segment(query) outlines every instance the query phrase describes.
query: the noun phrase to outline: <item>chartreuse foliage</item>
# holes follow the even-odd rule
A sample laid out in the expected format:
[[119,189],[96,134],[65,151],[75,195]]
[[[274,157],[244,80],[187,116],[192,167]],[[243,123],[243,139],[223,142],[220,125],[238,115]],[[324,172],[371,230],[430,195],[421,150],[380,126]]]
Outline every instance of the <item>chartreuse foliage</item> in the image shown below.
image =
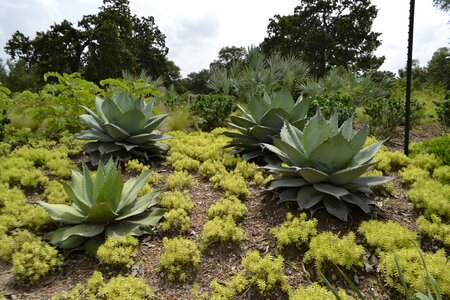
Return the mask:
[[427,272],[434,278],[439,288],[442,295],[448,297],[450,296],[450,286],[448,283],[450,279],[450,263],[443,249],[439,250],[435,253],[424,253],[423,258],[427,269],[425,269],[420,253],[413,247],[398,249],[395,253],[389,252],[384,252],[381,254],[379,266],[383,277],[388,286],[395,288],[402,294],[404,288],[400,281],[395,256],[402,269],[404,279],[406,283],[412,291],[428,294],[426,289],[430,289]]
[[262,147],[262,143],[273,144],[273,138],[279,136],[281,128],[283,127],[283,120],[287,120],[295,127],[302,129],[307,120],[307,114],[311,100],[300,97],[296,102],[288,91],[281,90],[270,96],[266,92],[262,98],[254,98],[249,101],[249,112],[238,105],[239,110],[242,112],[242,116],[231,116],[231,121],[230,125],[239,131],[230,131],[223,133],[233,139],[228,145],[228,147],[235,147],[237,153],[241,154],[243,158],[247,160],[261,156],[268,152]]
[[281,173],[283,177],[271,182],[268,190],[281,190],[279,202],[293,201],[298,203],[300,209],[310,209],[322,202],[328,212],[346,222],[349,212],[347,205],[357,206],[366,213],[370,212],[372,201],[361,194],[370,191],[370,187],[385,183],[393,179],[389,177],[373,176],[360,177],[374,165],[374,157],[383,143],[381,141],[362,149],[368,133],[367,125],[358,131],[354,132],[352,118],[348,119],[339,128],[337,115],[332,116],[328,121],[319,110],[307,123],[302,131],[286,121],[280,133],[281,140],[276,140],[274,144],[263,144],[266,148],[275,153],[287,166],[271,166],[265,167],[272,171]]
[[441,137],[437,137],[427,140],[420,142],[415,142],[411,143],[410,148],[412,156],[419,154],[434,154],[438,158],[442,160],[445,165],[450,165],[450,134]]
[[401,183],[409,185],[414,183],[420,179],[425,180],[429,178],[429,173],[428,171],[416,166],[412,165],[408,165],[407,167],[402,169],[399,173]]
[[447,165],[439,167],[435,169],[434,168],[433,177],[439,181],[444,184],[450,185],[450,165]]
[[166,181],[167,185],[167,187],[171,190],[183,189],[192,185],[196,183],[193,177],[186,171],[174,171],[173,173],[168,176]]
[[421,234],[437,240],[443,243],[445,246],[450,247],[450,225],[443,223],[442,219],[436,215],[432,214],[429,221],[425,216],[420,216],[417,221],[418,226]]
[[125,164],[125,169],[128,171],[134,171],[141,172],[141,173],[146,171],[150,168],[142,163],[141,163],[136,159],[131,159],[133,160],[128,160]]
[[174,191],[166,192],[162,194],[160,203],[162,207],[169,209],[164,215],[164,220],[161,224],[162,231],[175,230],[185,231],[189,228],[190,222],[190,218],[188,214],[192,209],[194,205],[188,194],[188,193],[177,190]]
[[183,232],[189,229],[190,223],[190,219],[189,215],[187,211],[181,208],[176,208],[168,211],[164,214],[164,221],[160,224],[160,228],[164,231],[175,230],[181,232]]
[[78,284],[71,290],[67,292],[63,292],[57,296],[53,296],[51,300],[88,300],[92,299],[105,300],[120,300],[124,299],[131,300],[154,299],[154,292],[148,287],[143,279],[130,276],[132,275],[125,276],[121,275],[111,278],[109,282],[105,283],[102,273],[95,270],[85,286]]
[[195,242],[181,237],[178,237],[171,239],[164,237],[163,242],[164,249],[159,262],[158,271],[160,275],[166,277],[171,281],[185,281],[187,278],[187,272],[197,267],[200,262],[200,253]]
[[12,262],[12,271],[16,277],[34,282],[49,272],[58,268],[61,267],[63,261],[61,255],[58,254],[58,251],[29,232],[25,230],[14,233],[12,236],[2,235],[0,237],[0,258],[3,260]]
[[102,264],[112,267],[123,268],[129,268],[132,266],[137,255],[138,240],[134,237],[129,235],[119,237],[111,236],[107,238],[105,242],[98,248],[96,256]]
[[93,256],[96,252],[98,247],[103,241],[105,237],[114,236],[139,235],[151,232],[150,227],[156,224],[162,216],[165,210],[156,207],[159,192],[153,191],[140,197],[137,196],[150,175],[149,171],[142,173],[138,178],[132,178],[125,182],[122,178],[116,162],[110,160],[106,165],[100,164],[99,165],[94,179],[87,167],[83,165],[83,173],[72,171],[72,184],[63,183],[65,189],[72,202],[72,205],[52,204],[40,201],[39,204],[46,209],[52,219],[67,225],[49,233],[47,237],[51,243],[63,249],[76,249],[83,248]]
[[257,250],[253,251],[247,252],[242,261],[242,270],[234,274],[232,278],[225,283],[225,286],[220,284],[214,279],[211,283],[211,287],[213,291],[210,299],[230,299],[234,296],[240,294],[250,287],[256,287],[261,295],[267,295],[271,291],[279,289],[286,294],[290,294],[290,287],[287,281],[287,278],[283,272],[283,257],[281,256],[274,257],[270,254],[267,254],[262,258]]
[[416,207],[423,209],[427,215],[435,214],[450,220],[450,185],[439,183],[441,182],[431,179],[420,179],[413,184],[407,193],[408,198],[414,203]]
[[226,218],[227,216],[231,216],[234,220],[242,218],[246,214],[248,210],[246,206],[235,196],[229,196],[223,198],[211,205],[207,212],[207,214],[210,219],[214,219],[216,217]]
[[397,249],[404,248],[408,248],[412,246],[411,241],[417,241],[417,237],[415,233],[407,228],[394,221],[383,222],[376,220],[371,220],[369,221],[363,221],[360,225],[357,231],[363,234],[369,246],[373,247],[379,251],[391,251]]
[[[292,296],[289,297],[289,300],[335,300],[336,298],[331,291],[324,287],[323,287],[316,283],[314,283],[308,286],[299,286]],[[350,300],[355,298],[348,295],[344,290],[340,289],[338,292],[339,297],[343,300]]]
[[342,267],[346,269],[351,269],[355,267],[362,267],[362,257],[364,253],[364,248],[361,246],[356,244],[355,240],[355,236],[352,231],[348,235],[341,238],[337,235],[330,232],[324,232],[312,238],[308,248],[310,248],[306,253],[303,260],[305,263],[309,263],[313,262],[317,271],[322,271],[325,265],[331,266],[333,264],[339,267]]
[[238,226],[232,216],[229,215],[224,217],[215,217],[211,220],[207,221],[204,225],[201,237],[202,239],[201,241],[203,246],[207,246],[214,243],[239,243],[247,238],[244,231],[242,227]]
[[44,195],[46,195],[46,202],[56,204],[67,204],[69,200],[69,198],[67,194],[64,189],[63,185],[59,182],[54,180],[51,180],[47,186],[44,191]]
[[76,137],[83,140],[96,140],[86,144],[84,149],[91,154],[91,161],[96,165],[99,159],[107,159],[111,157],[119,158],[125,160],[131,159],[135,156],[147,160],[151,157],[160,156],[167,150],[167,145],[160,143],[160,141],[169,138],[156,130],[168,115],[151,116],[154,105],[154,99],[147,103],[142,98],[138,99],[134,99],[132,95],[123,93],[113,95],[110,99],[104,100],[97,97],[95,101],[96,113],[84,105],[84,108],[88,114],[81,115],[80,118],[91,129],[79,132]]
[[294,218],[292,214],[288,213],[286,217],[286,221],[276,227],[272,228],[270,232],[276,238],[277,242],[277,247],[279,251],[286,247],[292,245],[298,248],[304,245],[307,245],[311,237],[316,236],[318,231],[316,230],[317,224],[317,219],[307,220],[307,217],[305,213],[300,214],[299,217]]

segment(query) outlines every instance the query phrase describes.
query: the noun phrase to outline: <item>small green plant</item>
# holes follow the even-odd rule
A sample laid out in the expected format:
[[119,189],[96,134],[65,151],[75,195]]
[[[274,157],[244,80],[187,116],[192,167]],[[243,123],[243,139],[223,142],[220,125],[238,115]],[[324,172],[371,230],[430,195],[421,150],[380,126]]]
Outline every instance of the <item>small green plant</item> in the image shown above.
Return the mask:
[[162,193],[160,201],[160,205],[165,208],[168,209],[182,209],[186,211],[186,212],[190,212],[194,206],[194,205],[187,192],[182,192],[178,190],[174,190],[176,191],[171,191]]
[[132,275],[125,276],[121,275],[111,278],[109,282],[105,282],[102,273],[95,270],[85,286],[78,284],[71,290],[69,292],[63,291],[60,295],[52,297],[52,300],[85,300],[89,299],[108,300],[120,300],[124,299],[131,300],[154,299],[154,292],[148,287],[143,279],[130,276]]
[[69,200],[69,198],[67,194],[64,189],[63,185],[57,181],[53,180],[51,180],[45,189],[44,191],[44,195],[46,195],[47,201],[48,203],[59,204],[67,204]]
[[146,171],[150,168],[146,165],[145,165],[138,160],[136,159],[131,159],[133,160],[128,160],[125,164],[125,169],[128,171],[136,171],[141,173]]
[[286,221],[276,227],[271,229],[271,234],[276,237],[277,242],[277,246],[278,250],[282,250],[284,248],[288,246],[293,245],[298,248],[305,244],[309,242],[310,238],[317,235],[317,219],[307,220],[307,217],[305,213],[300,214],[299,217],[294,218],[292,214],[288,213],[286,217]]
[[192,185],[196,183],[193,177],[186,171],[174,171],[173,173],[168,176],[166,181],[168,189],[174,190],[179,189],[183,189]]
[[443,223],[441,218],[436,215],[432,214],[430,217],[430,221],[425,218],[424,216],[420,216],[417,221],[417,224],[421,233],[422,234],[429,237],[437,240],[443,243],[445,246],[450,247],[450,225]]
[[357,231],[363,234],[368,244],[379,251],[390,251],[401,248],[411,247],[411,241],[417,241],[417,237],[415,233],[407,228],[394,221],[383,222],[376,220],[372,220],[368,221],[363,221],[360,225]]
[[138,241],[136,237],[130,236],[125,236],[121,237],[108,237],[105,242],[98,248],[96,256],[102,264],[112,267],[121,268],[131,268],[137,255],[137,251]]
[[447,91],[445,98],[442,102],[438,102],[438,101],[433,102],[436,106],[436,113],[439,119],[444,125],[445,126],[450,127],[450,93]]
[[216,217],[227,218],[225,217],[230,216],[235,220],[243,217],[247,213],[248,209],[237,197],[233,196],[229,196],[219,200],[219,201],[215,203],[208,209],[207,214],[210,219],[214,219]]
[[239,243],[244,240],[247,239],[244,230],[239,226],[236,223],[232,216],[229,215],[224,218],[219,217],[215,217],[215,218],[206,222],[203,227],[202,238],[202,244],[206,246],[210,245],[210,244],[219,242],[224,243]]
[[443,184],[438,181],[431,179],[422,179],[415,182],[407,193],[408,198],[414,203],[416,207],[424,209],[425,213],[429,215],[434,214],[450,219],[450,202],[447,200],[450,199],[450,185]]
[[289,300],[333,300],[337,299],[342,300],[349,300],[354,299],[347,295],[345,291],[340,289],[337,293],[340,299],[335,296],[333,292],[324,287],[323,287],[316,283],[306,286],[299,286],[292,296],[289,297]]
[[444,165],[446,166],[436,167],[438,168],[434,169],[433,176],[435,178],[444,184],[450,185],[450,166],[448,165]]
[[222,126],[234,109],[234,97],[230,96],[213,94],[214,95],[198,95],[191,105],[190,111],[195,115],[199,117],[201,121],[199,125],[202,129],[206,131],[210,131],[215,128]]
[[416,166],[410,165],[407,166],[407,167],[403,169],[399,172],[400,180],[403,184],[411,185],[412,184],[419,180],[428,179],[430,175],[428,171]]
[[46,210],[52,219],[68,225],[51,232],[47,236],[51,243],[63,249],[69,249],[84,248],[90,255],[95,255],[100,244],[109,236],[125,236],[129,234],[140,235],[151,232],[151,226],[156,225],[166,210],[159,208],[155,208],[159,195],[159,191],[152,191],[140,197],[137,196],[150,175],[150,171],[146,171],[136,178],[132,178],[125,182],[122,178],[116,162],[110,160],[106,165],[100,164],[99,165],[94,179],[88,168],[83,165],[83,174],[77,171],[72,171],[72,185],[62,183],[72,202],[71,206],[58,204],[52,204],[39,201],[40,205]]
[[159,262],[158,271],[162,276],[166,277],[171,281],[184,281],[188,278],[187,273],[190,268],[196,268],[200,261],[200,253],[195,242],[179,237],[171,239],[164,237],[163,240],[164,251]]
[[197,160],[193,159],[186,155],[178,152],[171,152],[169,156],[166,159],[167,162],[170,163],[175,170],[180,171],[186,170],[187,171],[195,171],[199,168],[200,164],[201,163]]
[[442,165],[442,160],[438,157],[437,157],[433,154],[423,153],[425,154],[418,154],[413,157],[410,161],[411,165],[421,168],[430,172],[431,172],[436,168]]
[[322,271],[325,264],[329,266],[334,265],[348,269],[355,267],[362,267],[362,257],[364,253],[364,248],[361,246],[356,244],[355,240],[355,236],[353,232],[350,232],[347,236],[343,236],[342,238],[330,232],[324,232],[312,238],[309,246],[310,248],[306,253],[303,260],[306,263],[314,262],[315,267],[318,272]]
[[168,231],[170,230],[183,232],[189,229],[190,223],[190,218],[187,211],[181,208],[177,208],[175,209],[171,209],[164,214],[164,219],[162,223],[160,224],[160,228],[164,231]]
[[315,106],[319,108],[325,114],[326,118],[330,118],[333,114],[337,114],[339,117],[339,122],[341,123],[354,115],[356,110],[356,104],[353,98],[347,95],[343,95],[338,93],[333,96],[318,96],[314,97],[311,106]]
[[[434,282],[440,288],[440,292],[444,296],[450,296],[450,287],[448,283],[450,279],[450,263],[446,257],[444,250],[438,250],[435,254],[427,253],[423,254],[413,247],[398,249],[395,253],[389,252],[384,253],[380,258],[379,266],[383,277],[387,285],[396,289],[402,294],[407,289],[406,285],[409,285],[410,290],[426,294],[430,288],[429,284]],[[434,280],[429,280],[431,275]],[[399,270],[401,265],[401,273]]]
[[450,134],[446,134],[445,136],[437,137],[427,140],[420,142],[415,142],[411,143],[410,148],[412,156],[422,153],[423,154],[434,154],[438,158],[442,160],[443,164],[450,165]]

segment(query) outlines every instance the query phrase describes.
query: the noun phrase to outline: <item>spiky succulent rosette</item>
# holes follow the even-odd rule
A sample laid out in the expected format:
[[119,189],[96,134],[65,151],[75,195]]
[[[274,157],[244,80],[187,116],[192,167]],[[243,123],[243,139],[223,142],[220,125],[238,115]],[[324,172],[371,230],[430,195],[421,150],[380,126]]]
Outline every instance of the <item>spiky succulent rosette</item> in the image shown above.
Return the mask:
[[262,156],[269,152],[262,147],[263,143],[273,144],[273,138],[278,136],[283,125],[283,120],[287,120],[294,126],[302,129],[307,120],[307,114],[311,100],[300,97],[296,102],[289,92],[282,90],[269,96],[266,92],[262,98],[254,98],[250,100],[248,112],[238,105],[239,110],[242,112],[242,116],[230,116],[231,124],[238,132],[225,132],[224,134],[233,139],[228,145],[228,147],[235,147],[235,154],[241,154],[244,159],[248,160]]
[[112,236],[139,235],[151,232],[151,227],[157,224],[165,212],[164,208],[155,208],[158,202],[159,192],[155,190],[139,197],[138,195],[150,175],[150,171],[143,172],[139,177],[132,178],[125,182],[122,178],[116,162],[111,160],[104,166],[100,162],[94,179],[87,167],[83,165],[83,173],[73,170],[72,175],[72,184],[62,183],[72,203],[70,205],[52,204],[41,201],[38,202],[48,213],[53,220],[68,225],[46,234],[49,241],[56,246],[66,250],[84,249],[91,254],[95,254],[98,247],[104,240],[106,236]]
[[302,131],[287,122],[285,122],[280,134],[280,140],[276,140],[274,144],[263,144],[266,148],[274,153],[284,162],[285,166],[271,166],[265,167],[271,171],[282,173],[282,177],[271,182],[268,191],[279,190],[279,202],[293,201],[297,203],[300,209],[316,209],[322,203],[328,212],[342,220],[347,220],[349,210],[348,205],[357,206],[366,213],[370,213],[373,202],[364,195],[371,192],[370,187],[385,183],[393,179],[391,177],[375,176],[361,176],[374,166],[374,157],[382,145],[381,141],[362,149],[368,134],[367,124],[358,131],[353,131],[353,118],[349,118],[339,128],[337,115],[332,116],[328,121],[319,110],[307,123]]
[[95,140],[95,142],[89,142],[84,146],[84,150],[90,154],[91,161],[95,166],[100,159],[107,160],[111,157],[126,160],[135,157],[148,160],[150,157],[161,156],[169,147],[159,141],[171,138],[156,131],[168,114],[153,116],[152,112],[154,105],[154,100],[147,102],[142,99],[134,99],[132,95],[122,92],[123,93],[113,95],[111,99],[104,100],[98,97],[95,99],[96,113],[84,106],[83,107],[88,114],[84,114],[80,116],[81,121],[91,128],[87,130],[83,130],[76,135],[77,139],[88,140]]

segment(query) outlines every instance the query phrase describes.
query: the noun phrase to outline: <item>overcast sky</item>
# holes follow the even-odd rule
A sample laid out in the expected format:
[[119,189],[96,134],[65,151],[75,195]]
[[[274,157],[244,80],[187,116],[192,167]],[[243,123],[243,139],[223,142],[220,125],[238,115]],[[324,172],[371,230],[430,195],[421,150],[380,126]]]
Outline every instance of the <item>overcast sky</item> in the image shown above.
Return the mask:
[[[131,0],[131,12],[139,16],[154,16],[157,25],[166,36],[166,44],[169,48],[169,56],[181,69],[183,75],[209,67],[209,63],[215,59],[220,48],[226,46],[247,46],[260,43],[267,35],[266,31],[269,20],[275,14],[285,15],[291,14],[301,0],[220,0]],[[84,15],[96,13],[102,4],[102,0],[0,0],[0,56],[4,61],[7,57],[2,48],[15,30],[19,30],[26,35],[33,37],[36,31],[46,31],[51,24],[67,19],[75,23]],[[409,4],[409,0],[371,0],[379,9],[377,18],[374,23],[373,30],[381,33],[382,45],[377,49],[376,55],[383,55],[387,58],[381,69],[395,72],[406,64]],[[449,46],[450,36],[449,24],[450,16],[446,13],[438,10],[432,6],[432,0],[416,0],[414,47],[413,57],[419,59],[421,65],[426,65],[435,50],[441,47]]]

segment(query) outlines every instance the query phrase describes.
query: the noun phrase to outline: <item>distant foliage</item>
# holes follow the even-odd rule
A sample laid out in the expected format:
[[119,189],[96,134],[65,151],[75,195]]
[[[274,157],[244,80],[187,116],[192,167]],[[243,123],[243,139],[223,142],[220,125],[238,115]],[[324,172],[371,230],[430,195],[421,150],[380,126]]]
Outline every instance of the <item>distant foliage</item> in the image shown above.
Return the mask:
[[206,131],[210,131],[215,128],[224,125],[225,122],[234,109],[234,97],[230,96],[220,95],[215,94],[211,95],[200,95],[192,102],[191,109],[192,113],[200,118],[200,127]]

